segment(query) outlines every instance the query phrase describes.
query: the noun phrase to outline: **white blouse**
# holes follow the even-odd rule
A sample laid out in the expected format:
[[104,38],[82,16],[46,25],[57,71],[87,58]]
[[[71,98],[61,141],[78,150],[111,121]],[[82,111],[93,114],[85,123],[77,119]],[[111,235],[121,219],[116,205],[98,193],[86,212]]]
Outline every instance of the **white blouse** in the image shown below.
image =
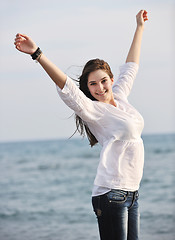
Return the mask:
[[87,125],[102,147],[99,164],[97,169],[97,173],[94,182],[94,189],[92,195],[94,196],[106,191],[109,189],[119,189],[127,191],[134,191],[138,190],[143,173],[144,157],[144,151],[143,142],[141,138],[141,134],[143,129],[144,123],[142,116],[139,113],[133,106],[129,104],[127,98],[130,92],[138,70],[138,65],[133,62],[129,62],[121,66],[118,79],[113,86],[113,92],[115,101],[117,106],[97,101],[93,101],[87,97],[85,95],[68,76],[64,87],[62,90],[57,86],[58,93],[62,99],[76,114],[80,116]]

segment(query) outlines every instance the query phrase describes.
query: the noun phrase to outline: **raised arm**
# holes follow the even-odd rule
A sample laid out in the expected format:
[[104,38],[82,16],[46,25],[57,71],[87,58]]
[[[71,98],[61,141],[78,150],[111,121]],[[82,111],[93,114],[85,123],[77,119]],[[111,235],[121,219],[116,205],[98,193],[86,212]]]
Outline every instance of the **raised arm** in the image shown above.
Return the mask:
[[140,54],[141,44],[143,31],[144,29],[144,22],[148,20],[147,11],[143,10],[142,10],[136,15],[137,25],[136,30],[134,36],[129,52],[127,57],[126,62],[134,62],[138,64],[139,64]]
[[[54,82],[62,89],[64,87],[67,77],[60,69],[49,60],[48,60],[46,56],[43,53],[39,56],[38,61],[43,68]],[[21,34],[18,33],[16,36],[14,44],[15,44],[16,48],[17,49],[22,52],[28,54],[32,55],[37,49],[37,46],[33,40],[29,37],[25,35]]]

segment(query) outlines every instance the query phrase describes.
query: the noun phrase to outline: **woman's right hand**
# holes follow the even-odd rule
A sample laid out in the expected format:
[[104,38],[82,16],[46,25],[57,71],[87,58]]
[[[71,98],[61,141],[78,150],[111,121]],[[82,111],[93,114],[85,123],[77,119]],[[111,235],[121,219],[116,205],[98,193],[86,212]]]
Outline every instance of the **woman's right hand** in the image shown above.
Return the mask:
[[148,12],[145,10],[140,10],[136,16],[137,25],[140,26],[144,26],[144,22],[148,20]]
[[14,44],[15,44],[17,50],[18,50],[24,53],[32,55],[30,54],[32,54],[37,50],[37,46],[33,40],[29,37],[26,35],[18,33],[16,36]]

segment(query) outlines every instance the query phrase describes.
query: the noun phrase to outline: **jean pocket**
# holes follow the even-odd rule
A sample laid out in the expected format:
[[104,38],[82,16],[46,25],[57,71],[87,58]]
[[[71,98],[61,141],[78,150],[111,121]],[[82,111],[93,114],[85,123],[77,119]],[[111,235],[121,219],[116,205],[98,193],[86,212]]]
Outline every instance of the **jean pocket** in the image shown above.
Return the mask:
[[122,190],[111,190],[111,191],[107,193],[107,197],[109,202],[120,203],[124,203],[127,199],[127,192]]

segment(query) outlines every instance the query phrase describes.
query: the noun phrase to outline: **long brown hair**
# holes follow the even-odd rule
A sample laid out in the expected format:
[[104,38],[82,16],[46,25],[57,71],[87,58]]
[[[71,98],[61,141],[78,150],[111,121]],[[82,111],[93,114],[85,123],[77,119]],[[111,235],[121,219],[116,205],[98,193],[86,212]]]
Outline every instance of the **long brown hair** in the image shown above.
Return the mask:
[[[108,74],[110,78],[113,78],[113,75],[111,71],[110,67],[106,61],[98,59],[93,59],[88,61],[85,65],[82,72],[81,76],[79,78],[79,87],[82,92],[89,98],[94,101],[95,100],[97,101],[91,94],[88,88],[88,84],[87,86],[88,81],[88,77],[90,73],[100,69],[104,71]],[[76,113],[75,117],[77,130],[76,128],[76,132],[77,131],[82,135],[84,136],[86,132],[86,134],[88,139],[91,146],[91,147],[95,145],[98,141],[84,122]]]

